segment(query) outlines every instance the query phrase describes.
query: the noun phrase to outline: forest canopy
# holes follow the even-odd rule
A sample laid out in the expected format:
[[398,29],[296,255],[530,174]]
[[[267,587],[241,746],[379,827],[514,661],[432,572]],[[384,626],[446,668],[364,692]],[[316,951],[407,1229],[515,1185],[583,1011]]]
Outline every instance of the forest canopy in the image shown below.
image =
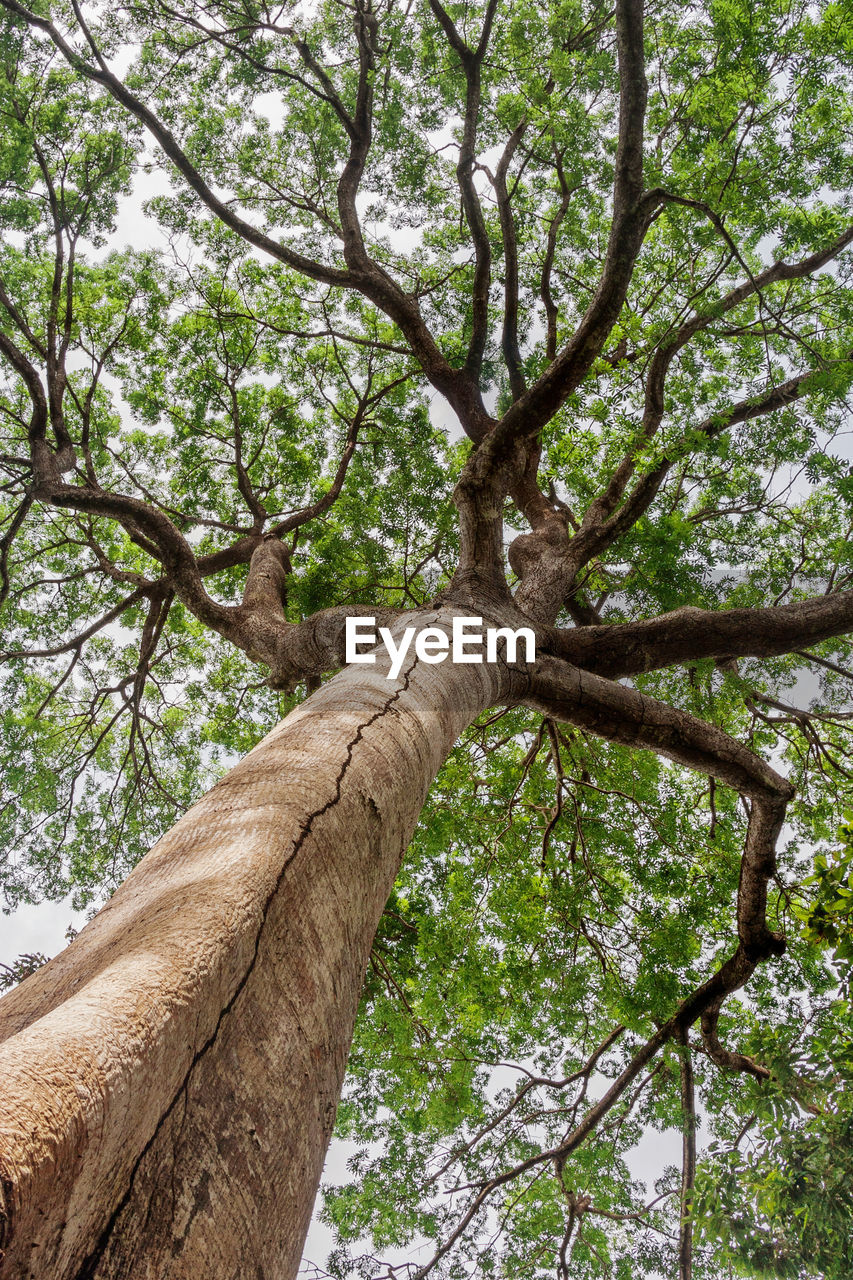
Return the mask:
[[[0,0],[0,585],[3,706],[0,742],[0,881],[6,906],[65,896],[98,906],[210,785],[343,667],[345,619],[369,614],[388,627],[457,610],[536,630],[536,661],[511,663],[498,697],[460,736],[432,786],[370,951],[336,1132],[356,1145],[347,1185],[327,1190],[323,1215],[339,1235],[327,1272],[368,1277],[780,1277],[843,1280],[853,1271],[852,879],[853,453],[853,8],[782,0],[344,2]],[[679,1129],[684,1159],[642,1185],[630,1163],[642,1135]]]

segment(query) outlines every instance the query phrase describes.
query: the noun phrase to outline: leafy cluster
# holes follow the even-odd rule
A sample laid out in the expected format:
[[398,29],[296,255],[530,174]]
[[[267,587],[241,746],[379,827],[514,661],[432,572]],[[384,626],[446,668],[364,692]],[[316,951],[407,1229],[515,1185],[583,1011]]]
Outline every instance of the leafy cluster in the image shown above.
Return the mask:
[[[0,0],[0,598],[3,671],[0,755],[0,886],[7,906],[73,892],[80,904],[103,899],[193,800],[319,682],[315,674],[283,692],[263,662],[196,611],[168,554],[133,513],[165,518],[220,611],[241,607],[253,551],[278,542],[288,582],[276,602],[283,629],[337,606],[420,608],[453,582],[461,548],[452,492],[483,439],[547,380],[602,294],[625,149],[619,40],[609,6],[592,1],[266,5],[247,0],[93,5],[84,29],[79,5],[38,3],[28,15]],[[744,844],[755,802],[703,772],[518,707],[491,712],[466,732],[437,778],[373,946],[337,1129],[355,1148],[346,1185],[327,1188],[323,1213],[340,1239],[328,1271],[406,1276],[647,1277],[692,1276],[845,1280],[851,1270],[851,826],[836,830],[851,801],[851,639],[842,625],[785,652],[642,664],[626,687],[732,737],[788,775],[796,791],[768,889],[767,925],[788,938],[788,956],[766,963],[710,1019],[642,1054],[676,1010],[733,952]],[[686,608],[726,614],[844,596],[853,580],[853,469],[847,408],[853,373],[853,17],[846,3],[654,0],[645,6],[646,129],[640,147],[649,213],[618,306],[587,367],[519,449],[536,494],[508,483],[498,501],[513,537],[543,504],[570,551],[598,510],[600,539],[563,590],[551,623],[612,628]],[[699,1130],[698,1172],[668,1161],[641,1177],[637,1145],[673,1131],[686,1152]],[[32,383],[45,376],[53,489],[40,485]],[[524,556],[500,565],[524,602]],[[465,420],[462,374],[477,412]]]

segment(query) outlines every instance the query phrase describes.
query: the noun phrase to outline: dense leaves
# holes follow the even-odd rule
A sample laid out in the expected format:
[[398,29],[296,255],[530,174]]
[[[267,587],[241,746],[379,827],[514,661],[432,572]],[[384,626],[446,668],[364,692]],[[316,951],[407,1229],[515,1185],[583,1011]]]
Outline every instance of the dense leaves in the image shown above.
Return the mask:
[[[353,1243],[370,1231],[379,1246],[448,1236],[460,1215],[465,1188],[557,1145],[684,993],[695,985],[730,938],[744,817],[731,797],[673,772],[650,755],[638,756],[551,726],[531,735],[516,716],[506,715],[460,744],[437,783],[375,945],[338,1128],[359,1147],[350,1160],[353,1182],[327,1192],[325,1215]],[[850,1232],[846,1081],[850,1066],[849,1004],[836,998],[833,975],[806,945],[750,984],[749,1000],[727,1004],[725,1037],[773,1071],[769,1083],[722,1072],[698,1052],[694,1064],[706,1145],[697,1185],[695,1275],[780,1274],[844,1276]],[[644,1073],[555,1179],[539,1164],[503,1188],[456,1261],[507,1275],[552,1275],[573,1197],[580,1204],[570,1275],[627,1275],[641,1261],[650,1274],[673,1274],[680,1176],[647,1136],[681,1125],[678,1054],[673,1048]],[[776,906],[794,940],[793,918],[781,893]],[[802,874],[792,842],[787,880]],[[461,799],[466,818],[461,830],[456,814]]]
[[[24,13],[4,0],[0,70],[0,568],[4,670],[0,774],[0,880],[7,905],[73,892],[80,903],[101,901],[192,800],[314,686],[270,687],[267,668],[196,611],[164,546],[134,514],[98,511],[103,493],[119,494],[172,521],[217,603],[240,605],[252,551],[267,537],[285,541],[289,570],[281,615],[292,624],[334,605],[420,607],[450,583],[460,550],[452,490],[471,453],[447,400],[472,438],[542,376],[599,298],[619,183],[620,55],[610,7],[591,2],[281,6],[236,2],[94,6],[86,17],[61,3]],[[519,708],[497,710],[467,731],[437,779],[373,947],[337,1130],[355,1147],[346,1185],[327,1188],[323,1213],[339,1234],[330,1274],[614,1278],[681,1274],[691,1226],[693,1275],[843,1279],[851,1273],[851,828],[837,829],[850,802],[851,640],[844,633],[775,657],[689,661],[636,677],[635,688],[730,734],[791,778],[796,790],[769,889],[768,922],[789,944],[719,1011],[719,1053],[707,1028],[665,1042],[599,1114],[593,1109],[680,1005],[732,951],[749,801],[705,775]],[[616,318],[544,427],[532,470],[568,540],[605,494],[618,515],[562,593],[558,623],[617,625],[683,608],[754,609],[843,593],[852,581],[853,482],[847,405],[853,374],[853,258],[845,240],[853,217],[853,17],[847,4],[658,1],[645,6],[645,186],[655,196]],[[44,376],[56,473],[94,497],[83,503],[37,484],[32,382]],[[649,1134],[700,1142],[695,1186],[668,1157],[649,1161]],[[509,535],[534,524],[528,492],[506,485]],[[464,369],[477,390],[470,421],[450,374]],[[482,32],[488,37],[474,90],[470,66]],[[524,568],[511,556],[504,567],[513,587]],[[588,1124],[568,1155],[553,1152]]]

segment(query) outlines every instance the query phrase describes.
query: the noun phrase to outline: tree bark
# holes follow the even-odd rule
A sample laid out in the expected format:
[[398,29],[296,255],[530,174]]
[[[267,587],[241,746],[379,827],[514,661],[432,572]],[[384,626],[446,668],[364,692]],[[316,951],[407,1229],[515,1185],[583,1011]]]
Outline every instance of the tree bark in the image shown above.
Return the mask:
[[[2,1280],[198,1280],[288,1280],[297,1270],[338,1102],[363,976],[377,924],[430,784],[457,736],[484,708],[507,697],[510,677],[502,664],[428,666],[408,654],[398,681],[387,680],[384,650],[376,665],[348,667],[290,715],[159,842],[69,948],[0,1002],[0,1176],[2,1180]],[[407,625],[436,625],[435,613],[404,618]]]

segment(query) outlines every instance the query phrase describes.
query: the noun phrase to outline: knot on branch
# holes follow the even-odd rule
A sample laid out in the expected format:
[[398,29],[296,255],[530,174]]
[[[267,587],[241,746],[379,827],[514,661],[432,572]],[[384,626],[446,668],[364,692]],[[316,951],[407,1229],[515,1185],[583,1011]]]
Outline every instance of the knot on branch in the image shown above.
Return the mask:
[[289,552],[281,542],[275,539],[264,539],[252,554],[247,581],[243,597],[243,605],[246,610],[257,613],[272,614],[278,618],[283,618],[287,599],[287,581],[292,568]]
[[70,441],[61,445],[57,450],[54,457],[57,472],[60,476],[74,470],[77,462],[77,457],[73,445]]
[[552,509],[548,514],[548,519],[531,532],[517,536],[508,547],[508,557],[511,568],[522,581],[548,566],[564,562],[569,543],[567,514],[559,509]]
[[773,956],[780,957],[785,954],[787,947],[787,940],[785,936],[774,932],[762,925],[756,925],[751,929],[742,928],[741,932],[746,935],[740,939],[745,953],[750,962],[757,964]]

